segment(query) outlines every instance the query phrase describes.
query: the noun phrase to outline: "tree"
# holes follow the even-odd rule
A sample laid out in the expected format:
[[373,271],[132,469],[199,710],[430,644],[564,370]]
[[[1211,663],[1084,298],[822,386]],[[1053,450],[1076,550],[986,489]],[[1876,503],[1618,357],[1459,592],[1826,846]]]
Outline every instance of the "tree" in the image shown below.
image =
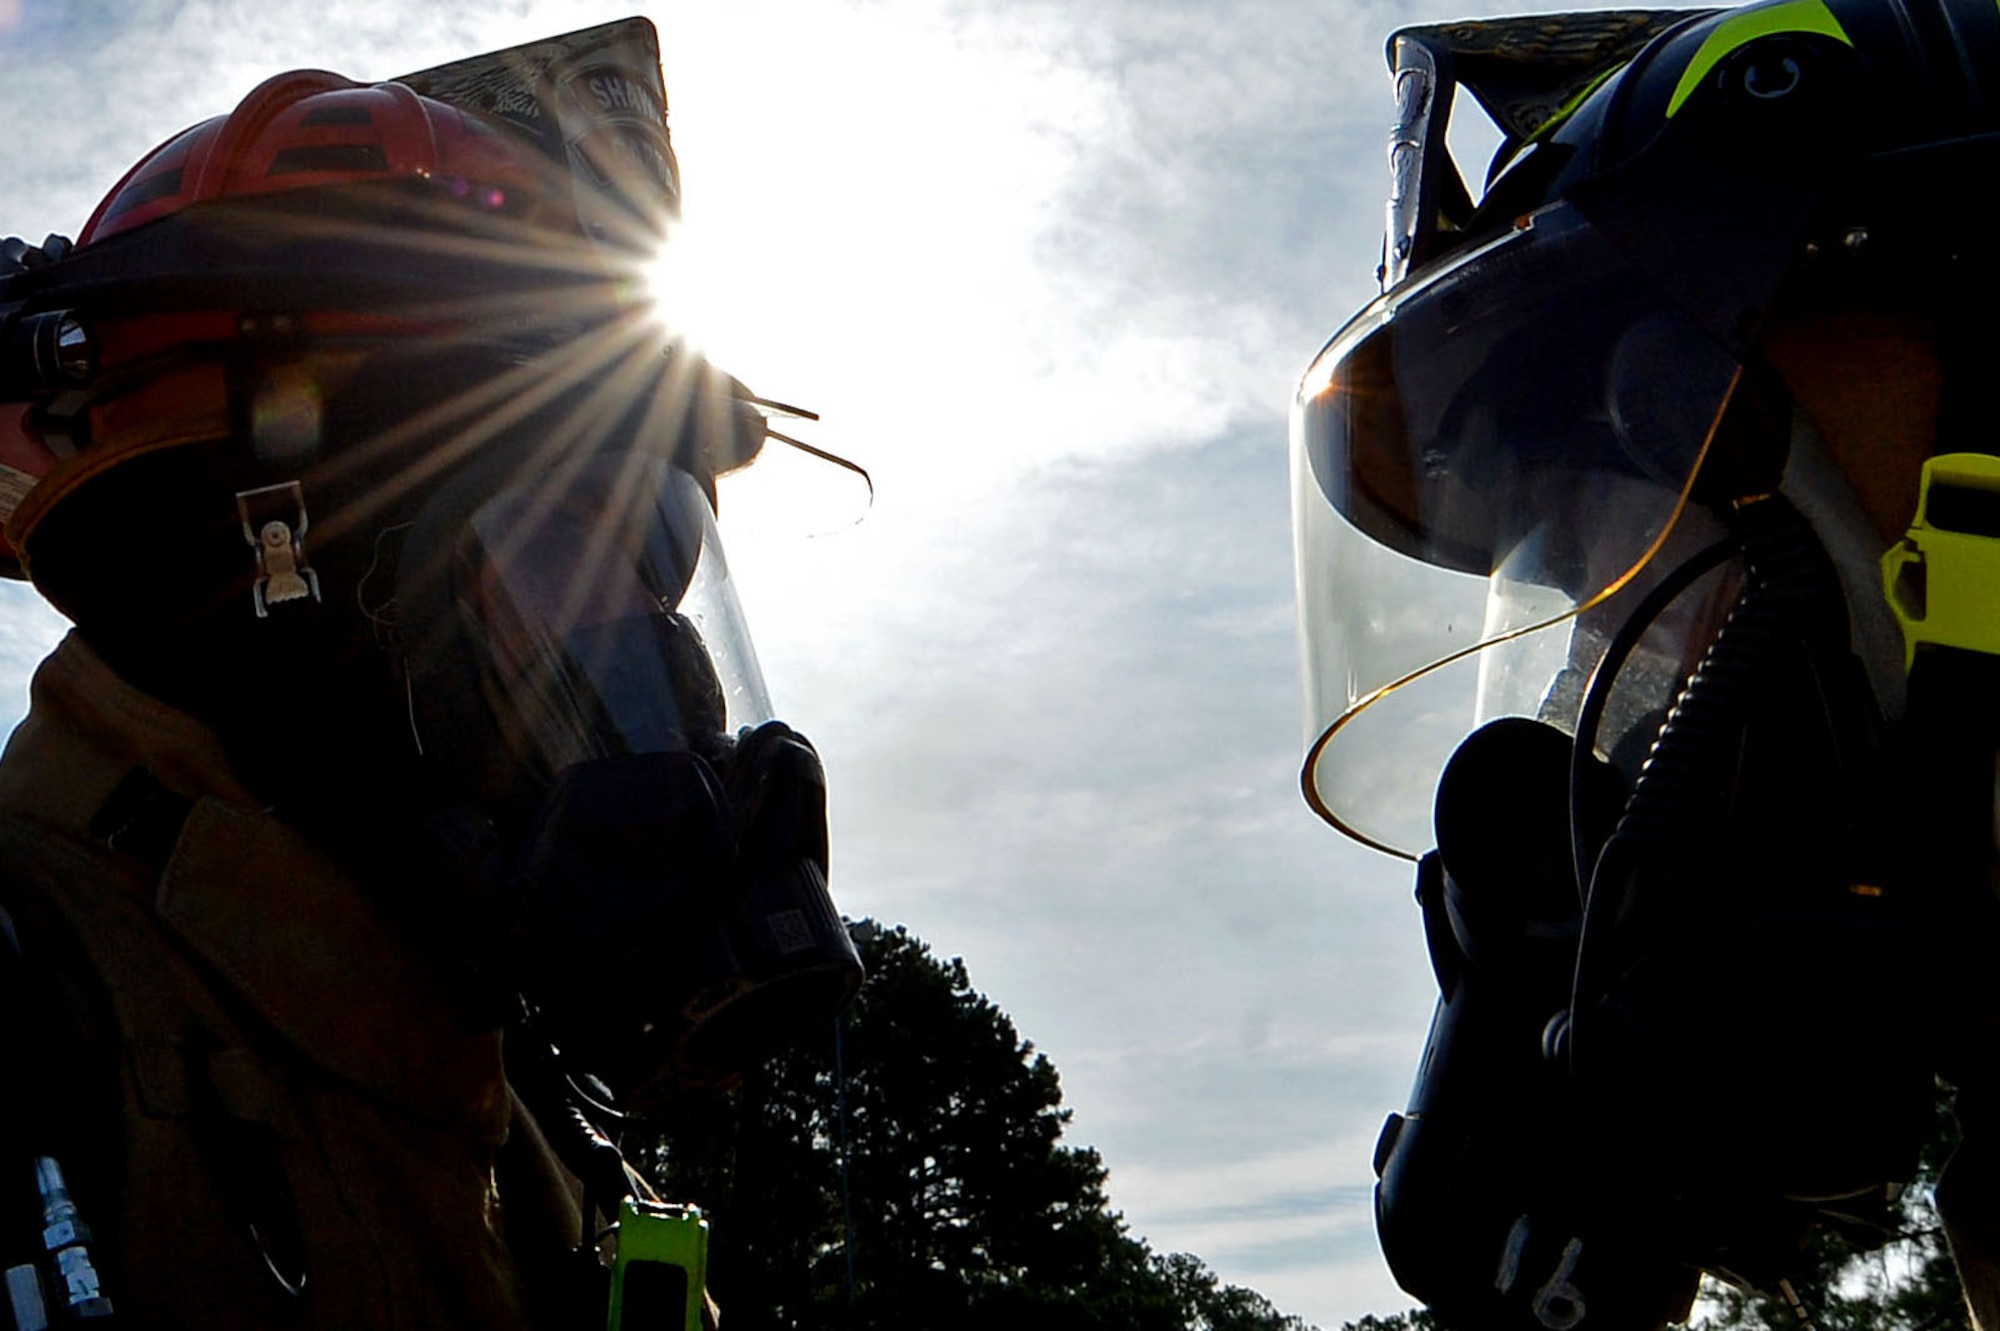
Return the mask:
[[[1948,1094],[1940,1093],[1935,1130],[1922,1155],[1917,1178],[1905,1192],[1899,1206],[1900,1231],[1886,1247],[1859,1253],[1829,1232],[1816,1233],[1810,1243],[1805,1269],[1791,1284],[1819,1331],[1971,1331],[1957,1274],[1932,1203],[1934,1186],[1958,1139]],[[1780,1296],[1710,1284],[1705,1310],[1691,1325],[1694,1331],[1751,1331],[1795,1325],[1798,1319]]]
[[651,1163],[667,1194],[701,1204],[712,1226],[710,1283],[736,1331],[837,1327],[910,1331],[1033,1327],[1067,1331],[1311,1331],[1251,1290],[1224,1285],[1195,1256],[1159,1256],[1129,1234],[1104,1192],[1107,1170],[1096,1151],[1061,1144],[1068,1120],[1055,1067],[1017,1034],[1008,1016],[973,990],[962,961],[941,961],[904,928],[880,929],[864,922],[853,929],[870,975],[859,999],[837,1026],[749,1075],[730,1096],[678,1105],[661,1124]]
[[1199,1259],[1188,1253],[1151,1258],[1154,1268],[1169,1283],[1178,1319],[1174,1324],[1197,1331],[1311,1331],[1301,1319],[1283,1314],[1262,1295],[1244,1287],[1224,1285]]
[[[1920,1160],[1918,1176],[1900,1199],[1900,1231],[1887,1246],[1860,1252],[1831,1231],[1817,1231],[1810,1240],[1802,1272],[1790,1284],[1818,1331],[1971,1331],[1955,1269],[1930,1198],[1937,1179],[1958,1138],[1947,1095],[1939,1095],[1936,1129]],[[1710,1281],[1687,1331],[1775,1331],[1800,1325],[1797,1315],[1779,1293],[1746,1291]],[[1367,1317],[1347,1325],[1342,1331],[1443,1331],[1427,1312],[1418,1311],[1387,1317]]]

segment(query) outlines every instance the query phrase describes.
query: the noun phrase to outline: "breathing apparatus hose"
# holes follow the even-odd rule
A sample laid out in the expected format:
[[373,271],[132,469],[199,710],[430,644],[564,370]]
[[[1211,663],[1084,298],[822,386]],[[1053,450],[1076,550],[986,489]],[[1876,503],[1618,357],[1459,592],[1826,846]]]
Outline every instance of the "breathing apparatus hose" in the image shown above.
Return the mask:
[[1592,864],[1603,843],[1593,841],[1585,807],[1589,766],[1594,759],[1597,733],[1614,684],[1626,661],[1646,633],[1672,603],[1702,577],[1741,551],[1738,541],[1733,537],[1724,537],[1682,563],[1653,588],[1613,636],[1593,672],[1577,719],[1569,776],[1570,831],[1578,903],[1580,908],[1588,902]]
[[509,1063],[509,1075],[527,1108],[534,1114],[557,1158],[584,1184],[582,1244],[595,1242],[592,1211],[615,1220],[621,1201],[639,1193],[620,1149],[592,1119],[583,1104],[585,1098],[565,1073],[556,1049],[530,1029],[519,1029],[520,1038],[509,1054],[520,1051]]
[[[1616,960],[1615,935],[1619,921],[1633,909],[1632,888],[1648,866],[1697,856],[1710,840],[1702,831],[1716,825],[1725,809],[1738,740],[1771,670],[1788,648],[1802,644],[1815,662],[1848,649],[1846,609],[1836,570],[1808,524],[1788,500],[1776,494],[1737,502],[1731,524],[1744,567],[1743,592],[1675,702],[1641,769],[1621,817],[1597,858],[1584,901],[1569,1014],[1567,1043],[1570,1066],[1576,1070],[1595,1001],[1604,994]],[[1589,687],[1590,695],[1607,694],[1619,664],[1608,651]],[[1657,617],[1671,596],[1655,596],[1640,610]],[[1634,645],[1646,622],[1620,630]],[[1579,727],[1578,749],[1592,742]],[[1713,546],[1690,562],[1709,559]],[[1578,845],[1580,864],[1588,848]]]

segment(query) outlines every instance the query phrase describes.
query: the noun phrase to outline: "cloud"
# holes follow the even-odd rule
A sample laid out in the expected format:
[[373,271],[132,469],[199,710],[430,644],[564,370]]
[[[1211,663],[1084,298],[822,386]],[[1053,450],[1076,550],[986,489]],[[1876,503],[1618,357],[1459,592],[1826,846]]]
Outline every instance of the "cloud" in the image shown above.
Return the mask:
[[29,681],[35,667],[67,629],[67,623],[24,583],[0,579],[0,733],[10,731],[27,709]]

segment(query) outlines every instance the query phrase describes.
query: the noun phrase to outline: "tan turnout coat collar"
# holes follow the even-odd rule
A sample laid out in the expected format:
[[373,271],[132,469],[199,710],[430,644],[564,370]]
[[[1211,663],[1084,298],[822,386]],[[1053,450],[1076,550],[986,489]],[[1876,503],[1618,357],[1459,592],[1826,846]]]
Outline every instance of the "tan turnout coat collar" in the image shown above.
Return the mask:
[[264,808],[233,773],[217,738],[204,724],[128,686],[73,632],[36,672],[30,714],[9,740],[0,770],[0,811],[80,842],[119,783],[141,768],[167,789],[196,801],[158,882],[135,873],[133,890],[152,892],[151,908],[177,938],[278,1034],[319,1066],[415,1115],[496,1145],[505,1139],[510,1111],[497,1030],[479,1029],[446,986],[446,969],[382,919],[366,893],[333,860]]

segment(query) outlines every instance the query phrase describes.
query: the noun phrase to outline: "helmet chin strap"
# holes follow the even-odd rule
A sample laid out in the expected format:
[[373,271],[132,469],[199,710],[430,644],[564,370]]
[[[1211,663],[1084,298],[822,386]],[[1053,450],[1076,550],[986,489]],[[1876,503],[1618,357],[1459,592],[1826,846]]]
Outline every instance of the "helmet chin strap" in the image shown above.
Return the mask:
[[1832,560],[1849,608],[1851,647],[1863,665],[1886,722],[1893,726],[1903,719],[1907,703],[1907,673],[1904,663],[1904,633],[1881,593],[1881,559],[1889,545],[1869,517],[1853,487],[1804,413],[1794,413],[1791,445],[1781,489],[1813,531]]
[[1996,861],[2000,861],[2000,747],[1996,747],[1994,758],[1995,774],[1992,819],[1992,839],[1994,844]]

